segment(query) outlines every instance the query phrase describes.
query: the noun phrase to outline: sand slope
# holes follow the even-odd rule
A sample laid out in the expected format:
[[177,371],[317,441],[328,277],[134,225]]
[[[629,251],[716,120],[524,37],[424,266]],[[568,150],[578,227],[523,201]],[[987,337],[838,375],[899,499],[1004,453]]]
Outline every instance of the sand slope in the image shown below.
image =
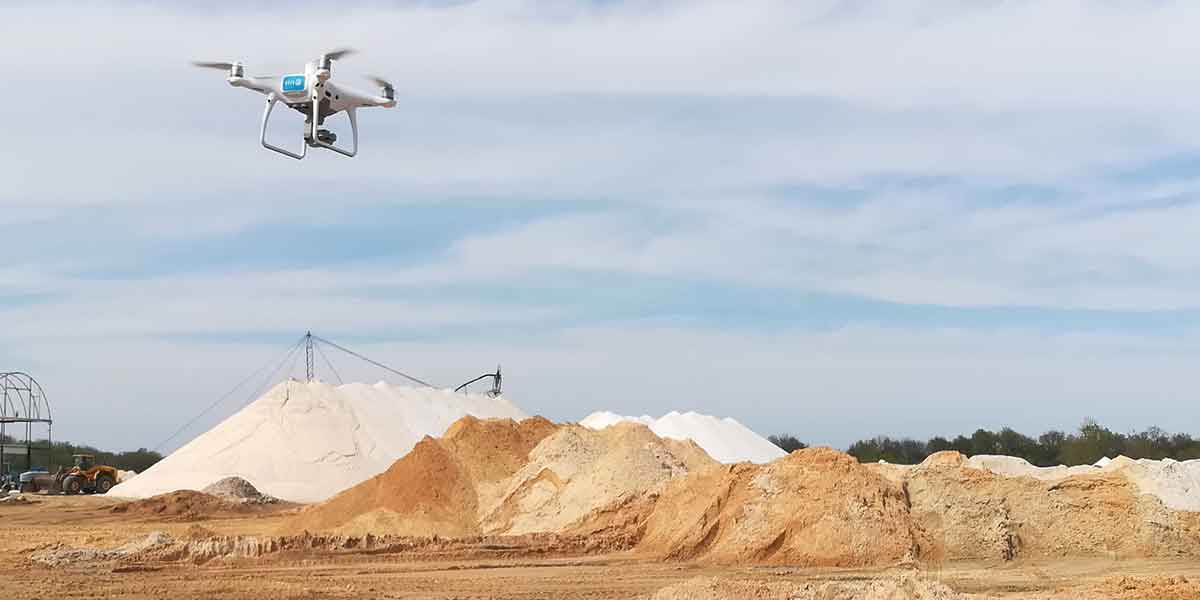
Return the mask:
[[813,566],[890,564],[917,557],[922,535],[912,527],[903,488],[859,464],[853,457],[827,448],[800,450],[767,465],[738,464],[690,475],[669,483],[644,523],[645,533],[638,546],[639,551],[668,558],[720,563],[748,562]]
[[524,418],[525,414],[505,399],[473,394],[455,394],[446,390],[420,389],[384,384],[351,384],[335,386],[319,382],[283,382],[218,425],[199,436],[137,476],[112,488],[111,496],[141,498],[182,489],[198,490],[227,476],[239,476],[273,497],[296,502],[319,502],[386,469],[426,435],[441,435],[450,424],[464,416]]
[[558,531],[604,505],[656,490],[667,481],[692,471],[717,465],[694,444],[660,439],[642,425],[624,424],[598,432],[574,425],[556,425],[539,417],[517,423],[510,420],[483,420],[467,417],[453,424],[441,439],[426,438],[388,470],[322,503],[308,508],[285,526],[285,532],[318,531],[346,534],[381,534],[454,536],[484,534],[517,534]]

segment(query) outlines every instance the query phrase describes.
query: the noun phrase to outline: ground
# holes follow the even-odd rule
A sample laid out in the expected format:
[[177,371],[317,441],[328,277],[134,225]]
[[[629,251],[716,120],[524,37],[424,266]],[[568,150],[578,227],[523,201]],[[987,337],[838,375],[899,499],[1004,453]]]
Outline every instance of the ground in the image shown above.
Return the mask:
[[[166,516],[135,511],[113,512],[120,501],[102,497],[36,497],[34,504],[6,503],[0,506],[0,598],[289,598],[520,599],[591,600],[647,597],[661,588],[697,577],[800,582],[846,581],[893,575],[898,569],[800,569],[773,567],[719,567],[638,559],[624,553],[563,556],[535,548],[521,549],[484,540],[404,551],[286,552],[258,558],[218,559],[199,564],[184,560],[83,561],[50,568],[30,559],[39,552],[58,547],[112,549],[160,530],[178,540],[237,535],[274,536],[288,508],[271,507],[240,514]],[[997,598],[1043,597],[1073,586],[1122,586],[1120,577],[1182,577],[1200,582],[1200,561],[1185,558],[1164,560],[1073,559],[1002,562],[967,562],[904,568],[922,579],[941,582],[954,590]],[[1146,593],[1127,597],[1157,597],[1152,590]]]

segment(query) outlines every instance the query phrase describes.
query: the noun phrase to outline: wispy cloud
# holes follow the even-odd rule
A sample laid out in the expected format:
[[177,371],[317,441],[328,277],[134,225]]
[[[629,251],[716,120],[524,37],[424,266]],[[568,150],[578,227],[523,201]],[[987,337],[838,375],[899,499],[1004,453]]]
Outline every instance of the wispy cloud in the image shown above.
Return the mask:
[[[145,402],[172,388],[172,376],[207,381],[148,419],[146,433],[182,416],[266,348],[307,328],[340,334],[451,381],[462,363],[516,362],[518,402],[563,419],[597,406],[630,412],[688,408],[732,413],[758,426],[812,418],[828,431],[847,402],[864,403],[886,416],[837,426],[829,442],[893,425],[921,434],[937,424],[902,420],[889,404],[922,399],[948,428],[993,419],[1002,396],[1061,400],[1056,424],[1099,406],[1112,418],[1140,424],[1116,402],[1151,377],[1156,398],[1176,403],[1200,323],[1200,256],[1191,249],[1200,218],[1195,167],[1200,164],[1200,111],[1187,99],[1200,93],[1191,74],[1200,9],[1184,3],[928,2],[903,6],[879,2],[512,2],[347,3],[331,14],[324,5],[218,3],[205,12],[181,3],[21,3],[5,9],[6,43],[21,50],[0,55],[10,88],[40,92],[5,124],[8,141],[0,150],[0,359],[40,370],[86,423],[100,417],[90,398],[145,381]],[[352,160],[321,154],[294,163],[256,146],[261,97],[225,86],[219,73],[188,68],[189,59],[244,59],[253,73],[290,72],[324,48],[344,43],[363,51],[336,66],[337,76],[388,75],[398,84],[398,109],[363,112],[363,154]],[[802,402],[766,400],[776,382],[792,378],[803,364]],[[622,371],[620,398],[573,383]],[[705,383],[672,388],[699,368]],[[138,374],[116,374],[100,366],[138,365]],[[95,432],[64,423],[65,436]],[[195,374],[177,365],[206,362]]]

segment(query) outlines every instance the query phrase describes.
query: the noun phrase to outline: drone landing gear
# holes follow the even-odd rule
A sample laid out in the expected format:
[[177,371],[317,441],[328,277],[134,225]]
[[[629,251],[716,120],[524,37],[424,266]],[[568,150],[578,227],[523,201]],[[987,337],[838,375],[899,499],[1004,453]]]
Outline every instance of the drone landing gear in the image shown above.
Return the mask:
[[[305,124],[304,144],[298,152],[274,145],[267,141],[267,130],[270,117],[276,104],[282,100],[273,94],[268,97],[261,124],[260,142],[266,148],[297,160],[305,158],[308,147],[321,147],[331,150],[348,157],[353,157],[357,154],[358,140],[358,132],[356,108],[349,108],[345,111],[351,124],[352,138],[352,144],[350,149],[345,149],[336,145],[337,135],[331,131],[321,127],[324,117],[318,118],[318,114],[310,114]],[[320,110],[318,104],[314,103],[314,113]]]
[[299,153],[274,145],[268,142],[266,138],[269,119],[274,107],[281,100],[274,94],[270,94],[267,99],[267,104],[264,110],[261,123],[261,131],[260,140],[262,145],[266,148],[298,160],[304,158],[306,154],[307,145],[303,145]]
[[328,130],[319,128],[323,119],[313,119],[309,122],[310,132],[306,136],[306,143],[311,146],[329,149],[348,157],[353,157],[357,154],[358,140],[358,128],[355,108],[347,108],[346,113],[351,124],[352,136],[352,148],[347,150],[335,145],[337,138],[336,134]]

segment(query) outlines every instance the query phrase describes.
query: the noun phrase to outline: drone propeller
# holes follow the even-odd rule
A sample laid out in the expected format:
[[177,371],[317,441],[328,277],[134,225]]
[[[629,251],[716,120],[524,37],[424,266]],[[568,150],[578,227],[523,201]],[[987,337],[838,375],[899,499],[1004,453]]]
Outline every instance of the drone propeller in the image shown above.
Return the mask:
[[238,62],[216,62],[193,61],[192,64],[197,67],[224,70],[228,71],[230,77],[237,77],[239,78],[244,76],[244,67],[242,63]]
[[370,76],[367,78],[382,88],[382,96],[390,100],[393,100],[395,91],[394,86],[388,81],[382,78],[375,76]]
[[354,49],[344,48],[339,48],[328,51],[322,54],[322,56],[331,60],[340,60],[345,57],[355,53]]
[[232,69],[235,63],[227,62],[215,62],[193,61],[191,65],[202,68],[208,68],[222,70],[228,70]]

